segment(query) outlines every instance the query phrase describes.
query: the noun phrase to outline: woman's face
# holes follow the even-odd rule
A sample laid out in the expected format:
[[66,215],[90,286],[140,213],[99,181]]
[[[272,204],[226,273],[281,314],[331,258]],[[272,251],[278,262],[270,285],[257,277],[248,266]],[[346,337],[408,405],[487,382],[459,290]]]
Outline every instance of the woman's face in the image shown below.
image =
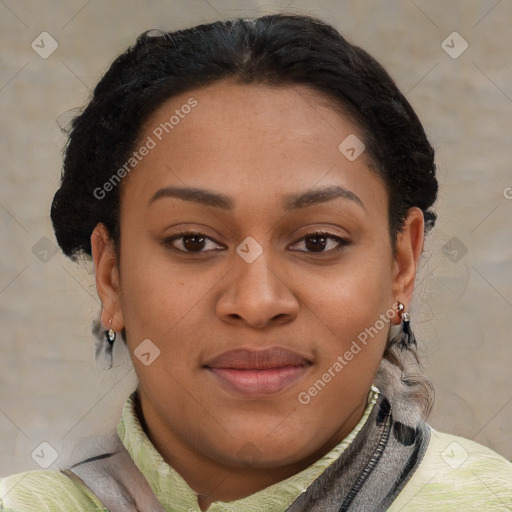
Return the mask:
[[104,322],[112,315],[114,329],[126,328],[127,342],[140,383],[139,391],[146,427],[155,445],[165,452],[165,444],[227,466],[277,467],[296,464],[325,451],[344,438],[361,418],[366,398],[384,350],[391,323],[399,322],[393,307],[398,299],[407,305],[423,235],[422,214],[414,209],[399,243],[397,255],[393,257],[388,226],[388,198],[384,182],[368,169],[365,152],[358,157],[360,133],[354,124],[332,108],[315,92],[303,87],[277,87],[237,84],[225,81],[171,98],[148,121],[137,148],[139,161],[122,184],[121,211],[120,273],[106,262],[108,251],[102,252],[98,229],[93,237],[98,289],[106,310]]

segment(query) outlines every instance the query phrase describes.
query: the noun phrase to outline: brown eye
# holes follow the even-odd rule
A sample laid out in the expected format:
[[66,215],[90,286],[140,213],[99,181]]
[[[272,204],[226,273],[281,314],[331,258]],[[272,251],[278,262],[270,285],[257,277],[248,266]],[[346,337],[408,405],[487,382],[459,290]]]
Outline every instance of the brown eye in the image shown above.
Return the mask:
[[212,252],[212,250],[203,250],[209,245],[219,245],[212,239],[206,236],[203,233],[188,232],[184,233],[179,233],[171,237],[164,240],[164,245],[180,252],[191,253],[199,253]]
[[182,237],[183,242],[182,243],[185,248],[189,251],[200,251],[205,247],[206,239],[200,235],[190,235]]
[[306,250],[301,252],[322,253],[327,253],[340,251],[350,243],[345,239],[331,233],[325,232],[314,232],[316,233],[311,233],[305,236],[294,244],[296,245],[303,240]]
[[309,235],[305,237],[307,249],[316,252],[322,252],[327,245],[328,236],[327,238],[325,235]]

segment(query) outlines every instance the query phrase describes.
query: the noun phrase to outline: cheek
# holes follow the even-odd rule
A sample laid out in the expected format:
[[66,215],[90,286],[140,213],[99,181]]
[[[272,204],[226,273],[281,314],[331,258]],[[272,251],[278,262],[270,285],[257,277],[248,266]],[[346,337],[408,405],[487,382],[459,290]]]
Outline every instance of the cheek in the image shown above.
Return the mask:
[[199,277],[197,271],[183,272],[183,266],[172,265],[159,254],[154,253],[160,250],[150,246],[145,250],[142,243],[134,245],[129,251],[127,242],[127,251],[121,256],[122,264],[121,300],[127,332],[148,337],[153,336],[159,339],[166,334],[170,335],[173,330],[180,320],[185,320],[198,304],[208,291],[208,287],[203,278]]
[[[367,252],[354,260],[358,263],[347,264],[343,269],[328,280],[318,281],[307,298],[311,325],[315,325],[319,344],[319,374],[328,371],[336,373],[336,381],[343,385],[356,386],[362,374],[366,374],[371,380],[380,362],[388,337],[391,319],[394,313],[392,309],[393,304],[390,265],[390,259],[386,260],[381,253],[378,259]],[[367,384],[367,378],[360,382],[362,388]]]
[[[380,315],[385,312],[392,304],[392,293],[391,264],[381,253],[378,258],[367,254],[355,254],[345,265],[341,265],[335,271],[331,270],[329,274],[320,279],[316,276],[311,275],[304,278],[303,294],[304,302],[312,311],[320,322],[324,324],[326,328],[331,326],[333,335],[345,337],[345,335],[357,336],[358,332],[373,325]],[[308,281],[315,286],[307,285]]]
[[[374,280],[371,286],[363,286],[358,280],[344,281],[343,289],[324,299],[322,303],[317,303],[316,313],[310,320],[317,328],[317,366],[313,375],[302,384],[295,402],[299,404],[305,417],[325,418],[319,428],[326,430],[334,429],[364,401],[379,365],[388,339],[392,309],[387,303],[388,293],[384,286],[377,286]],[[335,282],[329,286],[335,290]]]

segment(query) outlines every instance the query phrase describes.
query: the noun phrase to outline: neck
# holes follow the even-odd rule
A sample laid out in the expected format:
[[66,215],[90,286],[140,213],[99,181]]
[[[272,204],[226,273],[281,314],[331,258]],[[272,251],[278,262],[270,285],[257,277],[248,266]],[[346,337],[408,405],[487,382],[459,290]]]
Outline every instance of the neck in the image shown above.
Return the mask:
[[[138,399],[137,404],[137,412],[139,420],[149,439],[163,458],[185,481],[198,495],[198,505],[202,511],[206,511],[212,502],[216,501],[229,502],[247,497],[263,489],[286,479],[298,473],[320,459],[337,445],[350,433],[360,420],[366,407],[366,402],[359,404],[333,436],[318,449],[295,463],[278,466],[266,466],[260,462],[257,466],[234,466],[213,459],[195,450],[151,413]],[[151,422],[146,421],[150,416]]]

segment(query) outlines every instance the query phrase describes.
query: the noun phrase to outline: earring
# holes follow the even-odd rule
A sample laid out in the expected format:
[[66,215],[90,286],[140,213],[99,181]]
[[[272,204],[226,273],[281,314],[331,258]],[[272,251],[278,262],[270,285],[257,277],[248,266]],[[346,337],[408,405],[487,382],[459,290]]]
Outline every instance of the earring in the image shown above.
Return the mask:
[[96,335],[95,352],[95,359],[97,364],[101,367],[107,370],[112,369],[112,351],[114,342],[116,338],[116,333],[112,328],[112,316],[109,322],[110,327],[109,330],[101,330],[101,321],[98,320],[97,327],[93,324],[93,331]]
[[116,338],[116,332],[112,329],[111,324],[112,326],[112,318],[111,316],[109,323],[110,327],[108,331],[106,331],[106,337],[107,341],[112,348],[112,344],[113,345]]
[[398,337],[398,341],[401,348],[411,348],[411,346],[417,346],[416,339],[410,327],[410,312],[404,311],[405,307],[402,303],[398,302],[398,312],[401,318],[402,333]]

